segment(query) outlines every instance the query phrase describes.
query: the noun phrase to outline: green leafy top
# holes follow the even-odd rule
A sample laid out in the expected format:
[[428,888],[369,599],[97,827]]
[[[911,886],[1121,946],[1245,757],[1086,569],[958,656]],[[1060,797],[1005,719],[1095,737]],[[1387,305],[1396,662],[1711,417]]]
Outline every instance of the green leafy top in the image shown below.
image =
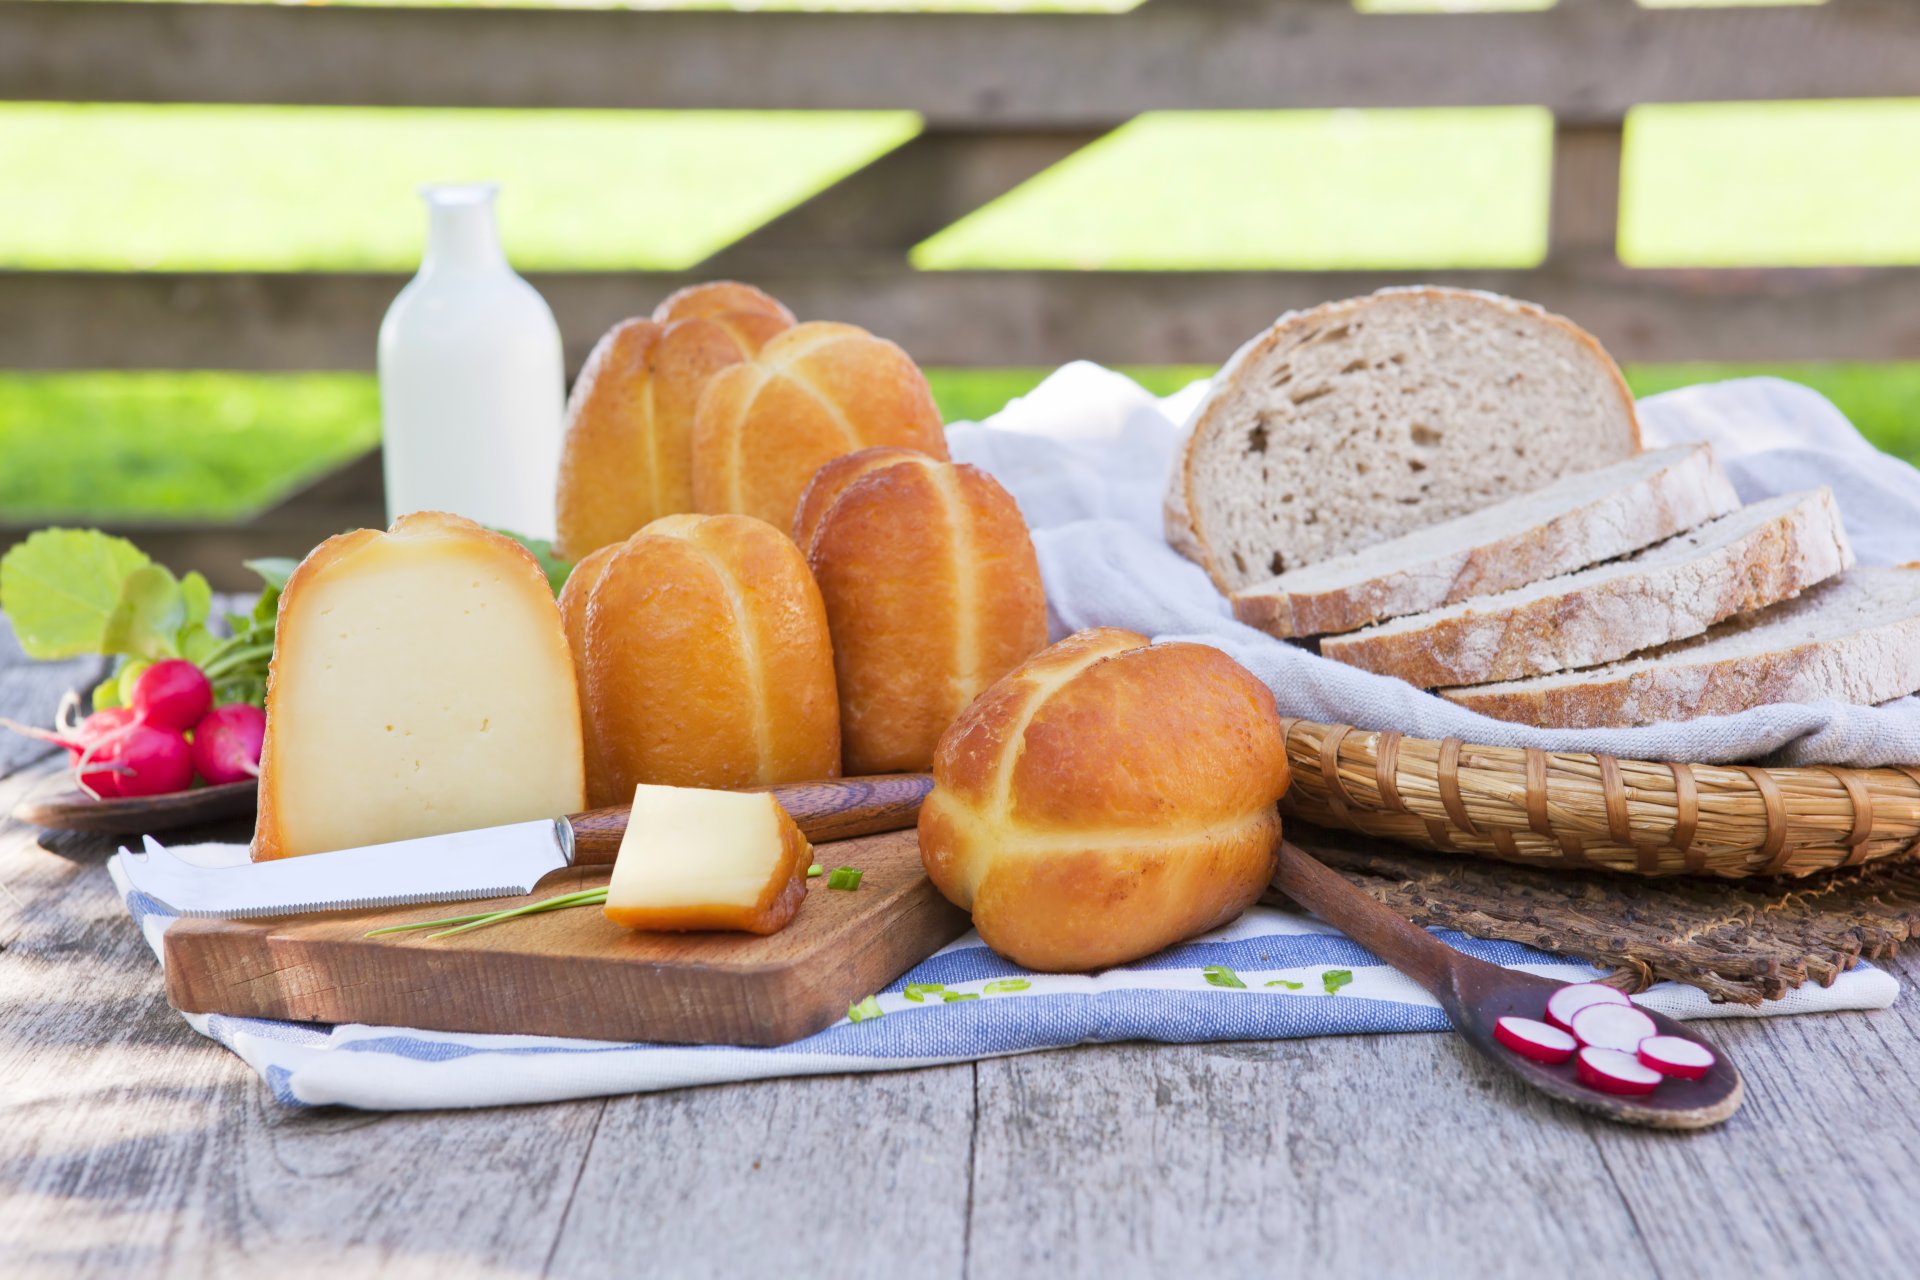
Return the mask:
[[151,564],[150,558],[129,541],[96,531],[52,528],[34,532],[0,559],[0,609],[8,615],[24,653],[35,659],[52,660],[104,652],[108,625],[121,604],[123,589],[132,574]]

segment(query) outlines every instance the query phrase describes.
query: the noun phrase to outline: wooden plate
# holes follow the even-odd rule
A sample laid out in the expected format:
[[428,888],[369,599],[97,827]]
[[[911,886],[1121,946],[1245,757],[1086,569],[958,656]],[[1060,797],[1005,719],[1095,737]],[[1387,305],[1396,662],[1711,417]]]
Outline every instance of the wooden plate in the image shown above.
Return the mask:
[[244,817],[255,812],[258,784],[254,780],[201,787],[151,797],[96,799],[75,788],[24,799],[13,811],[15,819],[41,827],[110,835],[132,836]]

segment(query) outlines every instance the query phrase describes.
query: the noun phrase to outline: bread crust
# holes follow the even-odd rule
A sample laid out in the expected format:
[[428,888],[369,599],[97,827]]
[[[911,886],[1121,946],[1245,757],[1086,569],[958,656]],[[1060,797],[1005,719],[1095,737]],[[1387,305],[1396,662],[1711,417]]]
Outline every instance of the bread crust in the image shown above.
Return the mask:
[[1623,727],[1738,713],[1757,706],[1833,699],[1856,705],[1876,705],[1920,690],[1920,607],[1909,617],[1844,635],[1779,646],[1771,651],[1689,662],[1684,649],[1603,680],[1604,670],[1576,684],[1442,689],[1441,697],[1495,718],[1544,727],[1586,728]]
[[1231,595],[1235,618],[1279,638],[1343,633],[1389,618],[1405,616],[1512,589],[1643,549],[1737,509],[1740,500],[1705,444],[1687,450],[1673,465],[1611,492],[1595,493],[1586,504],[1502,537],[1490,538],[1467,550],[1412,561],[1352,584],[1318,590],[1288,587],[1290,574]]
[[702,392],[694,424],[692,494],[698,511],[745,513],[790,530],[802,493],[821,466],[834,458],[874,446],[904,446],[943,460],[948,458],[942,422],[924,375],[901,348],[852,325],[812,321],[787,330],[766,344],[756,357],[715,374]]
[[1852,553],[1830,492],[1823,487],[1728,544],[1703,550],[1698,557],[1546,593],[1518,603],[1492,596],[1472,608],[1423,622],[1423,614],[1391,625],[1324,639],[1321,655],[1427,688],[1503,681],[1608,663],[1638,651],[1697,635],[1730,616],[1776,603],[1851,566]]
[[1283,728],[1267,687],[1219,650],[1187,642],[1152,645],[1136,633],[1101,628],[1072,635],[1014,670],[975,701],[943,736],[934,761],[935,788],[921,811],[920,840],[928,875],[948,898],[971,912],[984,940],[1004,956],[1041,971],[1080,971],[1125,963],[1232,920],[1258,897],[1273,874],[1280,830],[1276,803],[1289,782]]
[[619,803],[639,782],[734,789],[837,776],[840,768],[838,707],[824,606],[802,555],[783,532],[750,517],[677,515],[654,521],[625,542],[606,564],[586,606],[585,689],[591,760],[599,770],[588,789],[594,804]]
[[[300,562],[288,579],[278,601],[276,649],[270,662],[265,701],[266,727],[261,753],[259,799],[250,856],[256,862],[316,852],[287,830],[283,799],[282,736],[288,733],[285,676],[308,641],[306,628],[289,622],[302,616],[307,596],[332,574],[349,566],[359,556],[380,546],[386,539],[420,535],[448,535],[469,543],[519,576],[530,598],[551,599],[551,585],[537,560],[522,544],[456,514],[429,511],[401,515],[388,530],[358,529],[326,539]],[[558,773],[565,775],[570,764],[577,763],[580,782],[560,798],[569,813],[580,808],[585,798],[584,751],[578,762],[558,761]],[[566,735],[579,741],[579,700],[568,653],[571,729]],[[551,636],[556,656],[568,652],[568,643],[556,610]]]
[[978,693],[1046,645],[1046,605],[1035,551],[1016,503],[992,477],[972,466],[942,462],[906,450],[874,449],[836,459],[818,473],[796,519],[796,529],[821,590],[833,643],[845,769],[854,774],[926,770],[941,734]]
[[1220,403],[1240,390],[1237,384],[1241,370],[1264,356],[1302,327],[1322,328],[1337,323],[1384,299],[1418,297],[1438,301],[1472,299],[1559,329],[1591,353],[1606,370],[1624,406],[1631,436],[1626,454],[1638,452],[1643,445],[1631,391],[1613,360],[1596,338],[1572,322],[1537,305],[1485,291],[1426,285],[1388,287],[1361,297],[1341,300],[1283,314],[1265,331],[1248,340],[1224,364],[1188,420],[1170,472],[1163,512],[1165,539],[1178,552],[1201,566],[1224,595],[1245,584],[1227,571],[1202,524],[1195,486],[1194,457],[1197,449],[1213,432]]
[[713,374],[752,356],[777,334],[793,326],[794,318],[783,305],[755,288],[732,282],[717,282],[684,288],[663,301],[650,318],[625,320],[607,332],[592,350],[569,397],[556,498],[556,548],[574,560],[601,546],[619,542],[658,516],[692,510],[692,431],[700,393]]

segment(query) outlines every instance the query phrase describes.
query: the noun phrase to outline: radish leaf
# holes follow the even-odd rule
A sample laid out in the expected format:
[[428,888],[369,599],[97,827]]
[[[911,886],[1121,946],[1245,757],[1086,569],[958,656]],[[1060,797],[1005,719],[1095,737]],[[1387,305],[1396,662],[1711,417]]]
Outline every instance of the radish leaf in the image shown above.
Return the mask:
[[149,557],[127,540],[92,530],[48,529],[35,532],[0,559],[0,608],[10,619],[23,651],[31,658],[49,660],[105,652],[103,640],[109,618],[119,603],[128,574],[151,563]]
[[148,563],[128,574],[122,585],[117,603],[108,616],[101,637],[100,650],[109,653],[124,653],[151,660],[176,656],[179,633],[186,623],[187,607],[180,584],[164,566]]

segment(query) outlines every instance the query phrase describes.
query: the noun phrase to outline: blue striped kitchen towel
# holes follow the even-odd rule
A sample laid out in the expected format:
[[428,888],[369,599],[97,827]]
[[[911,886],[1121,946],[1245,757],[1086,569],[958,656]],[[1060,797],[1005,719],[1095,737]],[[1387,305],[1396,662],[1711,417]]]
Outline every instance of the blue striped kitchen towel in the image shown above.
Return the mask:
[[[775,1048],[630,1044],[545,1037],[455,1033],[360,1025],[323,1026],[220,1015],[183,1014],[196,1030],[228,1047],[259,1073],[277,1100],[292,1106],[342,1105],[378,1111],[521,1104],[799,1075],[875,1071],[947,1064],[1075,1045],[1124,1041],[1187,1043],[1447,1029],[1447,1020],[1432,996],[1329,926],[1292,912],[1258,906],[1230,926],[1127,966],[1085,976],[1029,973],[994,954],[972,932],[931,957],[874,997],[879,1015],[843,1021],[799,1042]],[[1884,1008],[1899,994],[1894,977],[1862,962],[1825,989],[1810,984],[1759,1010],[1712,1005],[1698,989],[1662,982],[1636,999],[1678,1019]],[[1573,982],[1597,976],[1594,968],[1519,945],[1436,931],[1449,945],[1492,962]],[[108,866],[125,904],[158,956],[171,917],[129,887],[115,857]],[[219,865],[245,860],[244,845],[200,845],[174,850],[189,859]]]

